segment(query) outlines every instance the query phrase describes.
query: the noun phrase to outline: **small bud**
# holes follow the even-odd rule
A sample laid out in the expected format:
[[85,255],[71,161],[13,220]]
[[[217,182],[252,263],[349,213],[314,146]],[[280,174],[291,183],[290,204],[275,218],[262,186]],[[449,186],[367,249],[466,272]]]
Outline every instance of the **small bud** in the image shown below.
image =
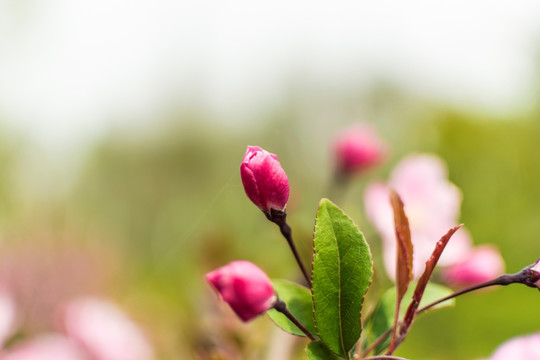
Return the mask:
[[479,284],[493,279],[502,274],[504,270],[504,262],[498,250],[492,246],[480,246],[475,248],[465,255],[462,260],[451,265],[445,268],[442,275],[445,281],[450,284],[458,286],[473,285]]
[[262,270],[252,263],[247,261],[234,261],[211,272],[206,275],[206,280],[218,291],[222,298],[244,322],[249,321],[265,312],[273,307],[277,300],[273,286],[269,278]]
[[347,128],[337,135],[334,142],[334,155],[338,173],[342,175],[350,175],[374,166],[378,164],[383,160],[386,150],[384,145],[379,138],[372,127],[365,124],[360,124]]
[[248,146],[242,163],[240,169],[242,181],[246,193],[248,197],[253,203],[267,214],[270,214],[272,209],[280,211],[284,211],[289,197],[289,185],[287,176],[277,159],[277,155],[272,154],[257,146]]
[[534,284],[540,291],[540,257],[529,269],[531,272],[531,276],[534,277],[533,281],[536,280],[536,282],[534,282]]

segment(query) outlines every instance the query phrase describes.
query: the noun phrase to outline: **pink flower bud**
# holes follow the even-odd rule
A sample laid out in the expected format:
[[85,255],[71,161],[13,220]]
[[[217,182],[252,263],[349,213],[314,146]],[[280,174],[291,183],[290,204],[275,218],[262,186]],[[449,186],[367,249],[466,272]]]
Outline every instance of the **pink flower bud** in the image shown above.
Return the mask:
[[383,160],[386,150],[384,145],[379,138],[372,127],[366,124],[359,124],[347,128],[337,135],[334,142],[334,154],[338,172],[342,174],[347,175],[364,170],[378,164]]
[[119,308],[114,304],[101,299],[88,297],[75,300],[66,305],[63,312],[63,324],[67,335],[76,343],[92,355],[92,359],[101,360],[148,360],[153,359],[153,351],[141,329]]
[[540,360],[540,333],[536,333],[528,336],[517,337],[506,342],[498,348],[490,359],[491,360]]
[[272,308],[277,299],[273,286],[269,278],[262,270],[252,263],[247,261],[234,261],[211,272],[206,275],[206,279],[220,294],[222,298],[234,311],[242,320],[246,322],[250,320]]
[[447,283],[458,286],[479,284],[480,283],[491,280],[502,274],[504,270],[504,263],[500,254],[497,249],[491,246],[480,246],[473,249],[460,261],[445,268],[442,275]]
[[288,200],[289,194],[289,185],[287,176],[277,159],[277,155],[272,154],[257,146],[248,146],[242,163],[240,168],[241,176],[245,191],[249,199],[257,206],[266,213],[270,214],[272,209],[284,211]]

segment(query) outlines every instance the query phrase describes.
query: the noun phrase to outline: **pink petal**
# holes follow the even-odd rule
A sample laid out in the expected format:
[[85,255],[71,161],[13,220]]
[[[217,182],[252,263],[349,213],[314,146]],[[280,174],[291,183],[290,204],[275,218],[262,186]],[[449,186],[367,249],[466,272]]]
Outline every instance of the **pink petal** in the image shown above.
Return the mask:
[[0,290],[0,348],[6,340],[12,335],[15,330],[16,318],[16,305],[14,300],[8,292],[4,290]]
[[63,314],[64,327],[67,335],[96,358],[96,360],[148,360],[153,359],[153,351],[140,328],[117,306],[107,301],[91,297],[75,300],[66,305]]
[[[396,254],[393,216],[389,202],[389,194],[388,187],[395,189],[403,201],[406,214],[409,220],[414,251],[413,258],[413,273],[416,279],[422,272],[426,262],[434,248],[437,241],[451,228],[458,224],[459,211],[461,200],[461,194],[458,188],[447,180],[447,169],[441,159],[433,155],[420,154],[408,156],[399,163],[394,170],[388,185],[377,183],[368,186],[365,193],[365,205],[368,218],[373,223],[383,240],[383,256],[389,277],[395,278],[395,260]],[[471,250],[471,239],[467,231],[460,229],[451,239],[440,260],[440,264],[451,264],[462,259]]]
[[532,335],[519,337],[509,340],[499,347],[490,359],[491,360],[540,360],[540,332]]
[[15,346],[15,347],[1,356],[1,360],[91,360],[70,340],[60,335],[43,335],[43,336],[30,340]]

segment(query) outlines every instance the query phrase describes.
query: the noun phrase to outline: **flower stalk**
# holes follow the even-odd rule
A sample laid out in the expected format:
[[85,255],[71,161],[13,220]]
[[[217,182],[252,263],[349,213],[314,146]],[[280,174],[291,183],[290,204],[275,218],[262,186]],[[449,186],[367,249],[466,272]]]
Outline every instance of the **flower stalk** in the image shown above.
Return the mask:
[[529,287],[536,288],[540,291],[540,289],[536,283],[540,280],[540,272],[534,270],[532,265],[525,268],[519,272],[514,274],[508,274],[502,275],[494,279],[460,290],[427,305],[417,310],[417,314],[421,313],[443,302],[464,294],[487,287],[496,286],[506,286],[512,284],[519,283]]
[[285,302],[279,299],[277,299],[277,300],[273,307],[278,312],[282,313],[301,330],[311,341],[315,341],[316,339],[312,333],[304,326],[300,323],[298,319],[288,310]]
[[[514,274],[505,274],[491,280],[459,290],[447,296],[437,300],[417,310],[416,315],[420,314],[441,303],[467,293],[489,287],[494,286],[506,286],[512,284],[522,284],[529,287],[536,288],[540,291],[540,258],[535,263],[526,267],[520,271]],[[370,353],[379,345],[385,341],[392,332],[392,327],[382,334],[362,352],[362,356],[364,359],[374,359],[373,357],[365,358]],[[403,339],[396,344],[395,348],[398,347]]]
[[306,282],[310,289],[311,287],[311,279],[309,274],[300,257],[293,240],[292,235],[292,231],[290,227],[286,221],[286,211],[282,211],[271,209],[271,212],[269,213],[263,211],[267,218],[271,221],[275,223],[279,228],[281,233],[287,241],[288,244],[294,256],[296,261],[302,272]]

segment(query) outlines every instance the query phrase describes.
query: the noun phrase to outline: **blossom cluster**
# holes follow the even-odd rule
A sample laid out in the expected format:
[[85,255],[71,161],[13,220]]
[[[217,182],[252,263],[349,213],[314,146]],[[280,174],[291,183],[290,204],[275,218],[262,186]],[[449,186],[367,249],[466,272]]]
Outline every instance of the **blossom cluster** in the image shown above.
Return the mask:
[[[403,340],[416,315],[442,302],[468,292],[490,286],[520,283],[540,290],[540,260],[516,274],[503,275],[504,262],[497,248],[489,244],[474,246],[469,232],[458,225],[462,196],[458,187],[449,181],[445,163],[438,156],[427,154],[415,154],[405,158],[396,166],[387,182],[380,181],[369,184],[365,191],[364,202],[367,216],[381,236],[385,268],[389,277],[396,281],[396,305],[392,328],[380,335],[373,347],[368,346],[361,358],[366,359],[393,358],[392,353]],[[312,341],[307,351],[309,359],[349,359],[358,339],[346,346],[341,337],[341,317],[339,323],[341,343],[337,346],[329,340],[327,329],[316,329],[319,337],[315,336],[288,311],[287,304],[280,299],[271,280],[260,268],[248,261],[234,261],[206,274],[206,280],[242,321],[247,322],[272,309],[283,314]],[[313,319],[307,318],[308,322],[327,321],[316,307],[315,277],[310,278],[296,250],[286,218],[289,195],[289,180],[276,155],[256,146],[248,146],[240,167],[240,173],[245,192],[250,201],[262,211],[269,220],[277,224],[288,243],[303,273],[313,301]],[[335,185],[343,185],[355,175],[364,173],[382,162],[387,156],[386,145],[380,140],[370,125],[356,125],[345,130],[336,137],[333,145]],[[510,340],[496,350],[490,360],[540,360],[540,333]],[[451,286],[468,286],[419,309],[419,305],[436,264],[443,266],[438,279]],[[403,319],[399,320],[400,304],[413,278],[418,279],[412,300]],[[324,263],[322,272],[331,292],[341,285],[340,259],[337,266],[339,275],[334,283],[331,279],[334,264]],[[365,357],[391,333],[392,337],[386,357]],[[367,281],[366,292],[371,281],[372,263],[367,244],[367,269],[360,277]],[[322,252],[332,253],[332,249],[325,248],[318,253],[314,244],[313,275],[317,265],[316,256],[323,257]],[[333,223],[328,231],[333,237],[329,244],[340,243]],[[346,231],[344,238],[349,238],[354,231]],[[360,231],[356,228],[361,242],[365,242]],[[329,298],[327,293],[323,293],[324,301]],[[342,211],[333,205],[334,212]]]
[[[367,215],[379,232],[383,241],[385,266],[388,274],[392,279],[395,275],[395,260],[396,246],[393,222],[393,212],[388,200],[390,189],[394,189],[403,200],[411,229],[411,236],[415,253],[413,268],[414,277],[419,278],[435,244],[446,230],[458,223],[462,195],[457,187],[447,179],[447,171],[444,162],[434,155],[424,154],[409,155],[399,163],[393,171],[388,183],[378,182],[369,185],[365,193],[365,205]],[[486,281],[504,273],[504,264],[502,258],[496,248],[491,245],[474,247],[469,232],[462,229],[452,237],[451,244],[442,255],[439,264],[444,267],[442,277],[449,285],[471,285]]]

